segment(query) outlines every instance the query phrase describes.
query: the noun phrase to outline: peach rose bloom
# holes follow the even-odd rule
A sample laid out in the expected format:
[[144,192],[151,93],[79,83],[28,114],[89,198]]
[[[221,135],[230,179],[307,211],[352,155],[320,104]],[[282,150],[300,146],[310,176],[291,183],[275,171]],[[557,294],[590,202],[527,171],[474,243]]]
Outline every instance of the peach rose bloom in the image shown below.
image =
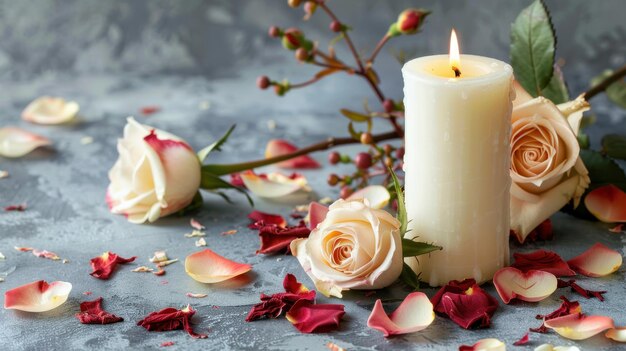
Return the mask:
[[393,283],[400,276],[403,266],[401,239],[399,231],[400,222],[386,211],[369,207],[365,200],[338,200],[330,206],[324,220],[313,229],[308,239],[295,239],[290,246],[291,252],[298,260],[315,285],[317,290],[326,296],[342,297],[341,290],[358,289],[376,289],[383,288]]
[[587,170],[579,156],[580,149],[577,136],[583,113],[589,109],[588,103],[580,97],[573,101],[556,106],[549,100],[542,97],[532,98],[519,84],[515,83],[516,97],[513,102],[511,144],[511,167],[510,171],[512,180],[511,193],[511,229],[519,241],[523,242],[528,234],[542,222],[571,201],[577,206],[590,181]]

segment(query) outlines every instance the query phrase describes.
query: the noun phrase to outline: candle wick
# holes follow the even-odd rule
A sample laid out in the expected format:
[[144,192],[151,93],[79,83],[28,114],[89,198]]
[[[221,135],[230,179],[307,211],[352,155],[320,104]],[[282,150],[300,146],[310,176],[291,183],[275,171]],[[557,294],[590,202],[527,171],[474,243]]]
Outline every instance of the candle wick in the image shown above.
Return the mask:
[[452,67],[453,72],[454,71],[456,79],[457,78],[461,76],[461,72],[457,67],[453,66]]

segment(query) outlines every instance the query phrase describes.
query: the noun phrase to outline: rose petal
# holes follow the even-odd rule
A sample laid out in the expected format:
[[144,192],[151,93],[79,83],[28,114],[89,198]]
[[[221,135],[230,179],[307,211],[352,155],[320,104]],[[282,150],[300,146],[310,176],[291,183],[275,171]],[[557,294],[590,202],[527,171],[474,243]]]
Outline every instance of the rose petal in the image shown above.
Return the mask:
[[316,228],[318,224],[322,222],[325,219],[329,209],[325,206],[317,202],[310,202],[308,210],[309,224],[309,228],[312,230]]
[[512,345],[516,346],[520,346],[524,345],[528,343],[530,339],[529,338],[529,334],[527,331],[527,333]]
[[301,238],[307,238],[310,234],[310,230],[302,220],[299,225],[295,226],[281,227],[274,225],[266,225],[260,228],[259,229],[259,234],[261,241],[261,245],[259,249],[256,253],[267,254],[271,254],[290,251],[290,245],[293,240]]
[[0,129],[0,156],[14,158],[21,157],[29,153],[35,149],[42,146],[51,145],[51,141],[45,137],[14,127],[5,127]]
[[67,299],[72,288],[72,284],[61,281],[56,281],[49,284],[43,280],[39,280],[7,291],[5,293],[4,309],[15,309],[28,312],[43,312],[51,310],[63,304]]
[[172,308],[166,308],[159,311],[153,312],[137,323],[137,325],[141,326],[150,331],[166,331],[184,329],[188,334],[194,338],[207,338],[207,334],[198,334],[193,331],[190,320],[196,311],[188,305],[185,309],[179,310]]
[[284,175],[280,173],[273,173],[256,175],[253,171],[246,171],[241,174],[242,181],[251,192],[260,197],[269,198],[277,198],[285,196],[301,190],[305,191],[309,191],[310,189],[307,184],[307,180],[304,176],[295,173],[289,176]]
[[110,313],[103,310],[101,306],[103,299],[104,298],[100,297],[93,301],[88,301],[80,303],[80,308],[81,312],[75,315],[78,320],[83,324],[109,324],[123,321],[123,318]]
[[155,113],[160,111],[162,109],[158,106],[145,106],[140,109],[141,114],[142,114],[145,116],[147,116]]
[[371,328],[381,331],[385,337],[396,335],[418,332],[428,327],[433,321],[435,317],[432,304],[424,293],[418,292],[413,292],[407,296],[394,312],[389,315],[385,312],[380,299],[377,300],[366,324]]
[[607,247],[599,243],[597,243],[580,255],[568,261],[569,266],[577,272],[590,277],[601,277],[612,273],[618,270],[622,264],[622,255],[618,252]]
[[577,293],[582,296],[588,299],[595,297],[601,301],[605,301],[604,300],[603,294],[608,291],[598,291],[588,290],[583,288],[577,284],[573,279],[566,281],[559,279],[557,280],[559,288],[566,287],[570,287],[572,291]]
[[25,204],[19,204],[17,205],[11,205],[4,207],[4,210],[8,212],[13,211],[22,212],[26,210],[27,209],[27,205]]
[[459,347],[459,351],[506,351],[506,345],[501,341],[497,339],[491,338],[486,339],[482,339],[477,342],[471,346],[463,345]]
[[618,222],[626,222],[626,193],[614,185],[610,184],[593,190],[585,197],[584,202],[587,209],[597,218],[601,221],[609,223]]
[[287,221],[280,215],[267,213],[256,210],[248,214],[248,218],[253,222],[247,226],[251,229],[257,229],[263,226],[272,224],[281,227],[287,226]]
[[545,271],[531,270],[527,272],[523,272],[514,267],[507,267],[497,271],[493,278],[493,282],[499,295],[504,303],[507,304],[514,298],[529,302],[535,302],[543,300],[552,294],[557,289],[557,279],[553,274]]
[[486,328],[490,326],[491,322],[491,318],[497,309],[499,304],[496,299],[487,293],[477,285],[475,284],[463,293],[459,294],[448,292],[443,295],[441,299],[441,307],[445,310],[443,314],[447,316],[454,322],[463,328],[467,329],[474,328]]
[[624,231],[624,224],[620,224],[622,223],[618,224],[614,227],[609,229],[610,232],[617,233],[622,233],[620,232]]
[[210,249],[206,249],[187,256],[185,263],[185,269],[188,275],[198,282],[207,283],[218,283],[235,277],[245,273],[251,270],[252,266],[247,264],[238,263],[227,259],[217,254]]
[[287,313],[286,317],[300,332],[307,333],[320,333],[332,331],[338,329],[340,321],[345,313],[343,305],[335,304],[313,304],[310,300],[302,299],[296,302]]
[[626,327],[617,327],[615,328],[609,329],[605,334],[606,337],[619,342],[626,342]]
[[104,253],[100,256],[92,258],[90,262],[93,271],[89,274],[96,278],[105,280],[110,278],[111,275],[114,271],[117,264],[123,264],[133,262],[136,258],[136,256],[127,259],[123,258],[109,251]]
[[384,186],[378,185],[370,185],[355,192],[349,196],[346,200],[348,201],[352,200],[365,199],[368,201],[370,207],[377,209],[380,209],[388,205],[390,199],[390,195],[388,191]]
[[560,256],[554,252],[546,250],[539,250],[529,253],[514,253],[515,262],[511,266],[525,272],[532,270],[540,270],[552,273],[553,274],[558,277],[565,276],[572,276],[576,274]]
[[[265,152],[265,157],[270,158],[292,153],[298,150],[297,147],[284,140],[276,139],[272,139],[267,144]],[[286,168],[304,169],[311,168],[319,168],[321,167],[319,163],[309,156],[304,155],[275,164],[279,167]]]
[[544,323],[546,327],[553,330],[563,337],[574,340],[581,340],[586,339],[608,329],[614,328],[614,322],[610,317],[602,316],[586,316],[580,313],[578,314],[573,314],[545,321]]
[[543,344],[534,349],[534,351],[580,351],[579,347],[573,346],[556,346],[556,347],[551,344]]
[[440,289],[431,299],[435,312],[445,314],[445,311],[442,304],[440,303],[442,298],[445,293],[450,292],[456,294],[464,294],[468,289],[477,284],[475,280],[470,278],[462,281],[452,280],[447,284],[440,288]]
[[199,230],[201,231],[205,229],[205,226],[200,223],[200,222],[193,218],[190,220],[190,224],[194,229]]
[[277,293],[270,296],[261,293],[261,303],[254,305],[246,318],[246,322],[250,322],[264,318],[276,318],[280,316],[282,312],[291,307],[296,302],[302,299],[312,302],[315,300],[316,292],[310,290],[296,279],[292,274],[287,274],[284,279],[283,284],[286,293]]
[[73,119],[77,114],[79,110],[79,104],[73,101],[67,101],[62,98],[54,97],[44,96],[36,99],[29,104],[22,112],[22,119],[32,123],[43,124],[49,124],[47,125],[65,123]]

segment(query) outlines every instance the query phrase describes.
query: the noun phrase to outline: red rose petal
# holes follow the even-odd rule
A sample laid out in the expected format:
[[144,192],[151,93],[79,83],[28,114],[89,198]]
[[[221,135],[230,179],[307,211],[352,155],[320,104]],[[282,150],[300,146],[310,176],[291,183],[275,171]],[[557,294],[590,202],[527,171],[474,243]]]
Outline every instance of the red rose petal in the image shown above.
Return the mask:
[[572,259],[567,262],[575,271],[586,276],[593,277],[601,277],[612,273],[618,270],[622,264],[622,255],[617,251],[611,249],[606,246],[599,243],[597,243],[580,255]]
[[311,302],[315,301],[316,292],[308,289],[291,274],[287,274],[284,279],[283,286],[285,290],[285,293],[277,293],[270,296],[261,293],[261,302],[253,307],[246,318],[247,323],[264,318],[276,318],[280,316],[282,312],[291,307],[296,302],[301,299],[304,299]]
[[230,174],[230,181],[231,185],[232,185],[239,188],[246,188],[240,173],[234,173]]
[[529,335],[528,331],[525,335],[513,344],[515,346],[520,346],[524,345],[528,343],[530,339],[529,340]]
[[305,299],[300,299],[295,303],[287,313],[286,317],[300,332],[307,333],[318,333],[329,332],[338,329],[340,321],[345,313],[343,305],[335,304],[315,304]]
[[11,205],[4,207],[4,210],[8,212],[11,211],[15,211],[22,212],[26,210],[27,209],[27,205],[25,204],[20,204],[16,205]]
[[302,220],[297,226],[290,226],[283,228],[276,225],[266,225],[260,228],[259,229],[259,234],[261,241],[261,245],[259,249],[256,253],[259,254],[272,254],[282,252],[290,253],[290,245],[293,240],[300,238],[307,238],[310,234],[310,230]]
[[601,221],[609,223],[618,222],[626,222],[626,193],[616,186],[612,184],[600,187],[590,192],[585,198],[584,202],[587,209],[597,218]]
[[572,276],[576,274],[560,256],[554,252],[545,250],[538,250],[530,253],[514,253],[515,262],[510,266],[516,268],[523,272],[527,272],[531,270],[539,270],[549,272],[558,277],[563,276]]
[[[564,316],[571,314],[577,314],[581,312],[581,308],[579,302],[575,301],[571,301],[562,295],[559,299],[563,300],[562,304],[554,311],[546,315],[537,315],[536,318],[538,319],[542,319],[545,321],[556,318]],[[530,331],[540,333],[547,333],[548,330],[545,326],[543,322],[540,327],[536,328],[530,328]]]
[[329,210],[329,208],[317,202],[311,202],[309,206],[309,228],[312,230],[316,228],[318,224],[322,222],[325,218]]
[[[292,153],[298,150],[298,148],[285,140],[273,139],[268,142],[265,152],[265,157],[270,158]],[[286,168],[304,169],[307,168],[321,168],[320,164],[312,158],[306,155],[304,155],[275,164],[279,167]]]
[[115,268],[118,264],[123,264],[133,262],[136,258],[136,256],[127,259],[123,258],[112,252],[108,251],[97,257],[91,258],[91,266],[93,270],[90,274],[96,278],[105,280],[109,279]]
[[104,298],[100,297],[93,301],[88,301],[80,303],[80,308],[81,312],[75,315],[78,320],[83,324],[107,324],[119,322],[123,321],[123,318],[102,310],[101,305]]
[[193,218],[190,221],[190,225],[195,229],[201,231],[205,229],[205,226],[200,223],[200,222]]
[[176,344],[172,341],[166,341],[161,343],[161,347],[167,347],[175,345]]
[[281,216],[277,214],[271,214],[256,210],[247,215],[251,222],[248,226],[251,229],[258,229],[266,225],[276,225],[280,227],[287,227],[287,221]]
[[449,317],[453,322],[466,329],[477,328],[486,328],[490,326],[491,322],[491,318],[497,309],[499,304],[496,299],[475,284],[464,292],[460,294],[448,292],[442,296],[440,305],[442,305],[445,315]]
[[207,338],[207,334],[198,334],[193,331],[190,320],[196,311],[188,305],[185,309],[181,310],[173,308],[166,308],[159,311],[153,312],[137,323],[137,325],[141,326],[150,331],[167,331],[183,329],[191,336],[194,338]]
[[583,288],[577,284],[575,280],[571,280],[565,281],[558,278],[558,287],[561,288],[566,287],[570,287],[572,291],[577,293],[582,296],[588,299],[594,297],[600,300],[600,301],[604,301],[603,294],[608,291],[598,291],[588,290]]
[[445,310],[440,302],[442,298],[445,293],[450,292],[456,294],[463,294],[472,286],[476,285],[476,281],[470,278],[462,281],[452,280],[447,284],[440,288],[440,289],[431,299],[435,312],[445,314]]
[[140,112],[145,116],[153,114],[159,111],[160,111],[160,107],[156,106],[145,106],[140,109]]

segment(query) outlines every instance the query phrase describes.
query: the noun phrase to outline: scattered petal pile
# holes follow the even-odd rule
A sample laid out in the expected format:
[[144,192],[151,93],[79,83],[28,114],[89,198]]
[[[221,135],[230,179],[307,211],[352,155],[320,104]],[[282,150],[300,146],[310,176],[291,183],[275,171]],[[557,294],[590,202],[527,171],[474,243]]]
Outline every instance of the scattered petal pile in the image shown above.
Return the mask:
[[197,312],[189,305],[185,308],[181,310],[173,308],[166,308],[159,311],[153,312],[137,323],[137,325],[141,326],[150,331],[167,331],[183,329],[193,338],[207,338],[206,334],[195,333],[192,328],[190,319]]
[[407,296],[394,312],[389,315],[387,315],[383,308],[382,301],[378,298],[366,324],[371,328],[376,329],[382,332],[385,337],[396,335],[418,332],[428,327],[433,321],[435,317],[433,309],[433,305],[425,294],[420,292],[413,292]]
[[88,301],[80,303],[80,308],[81,312],[75,315],[78,320],[83,324],[107,324],[119,322],[123,321],[123,318],[110,313],[103,310],[101,306],[103,299],[104,298],[100,297],[93,301]]
[[288,274],[284,277],[283,286],[285,290],[285,293],[277,293],[270,296],[263,294],[260,296],[261,303],[254,305],[245,320],[249,322],[265,318],[276,318],[292,307],[294,303],[302,299],[314,302],[316,294],[315,290],[310,290],[296,279],[292,274]]
[[110,278],[115,269],[118,264],[124,264],[132,262],[136,259],[136,255],[127,259],[121,257],[114,253],[108,251],[99,256],[91,259],[91,266],[93,271],[89,274],[96,278],[105,280]]
[[72,289],[72,284],[61,281],[56,281],[49,284],[46,281],[40,280],[6,291],[5,294],[4,309],[14,309],[29,312],[44,312],[56,308],[65,303]]
[[185,263],[185,269],[188,275],[198,282],[207,283],[216,283],[224,281],[246,273],[252,269],[252,265],[235,262],[227,259],[217,254],[210,249],[206,249],[187,256]]

